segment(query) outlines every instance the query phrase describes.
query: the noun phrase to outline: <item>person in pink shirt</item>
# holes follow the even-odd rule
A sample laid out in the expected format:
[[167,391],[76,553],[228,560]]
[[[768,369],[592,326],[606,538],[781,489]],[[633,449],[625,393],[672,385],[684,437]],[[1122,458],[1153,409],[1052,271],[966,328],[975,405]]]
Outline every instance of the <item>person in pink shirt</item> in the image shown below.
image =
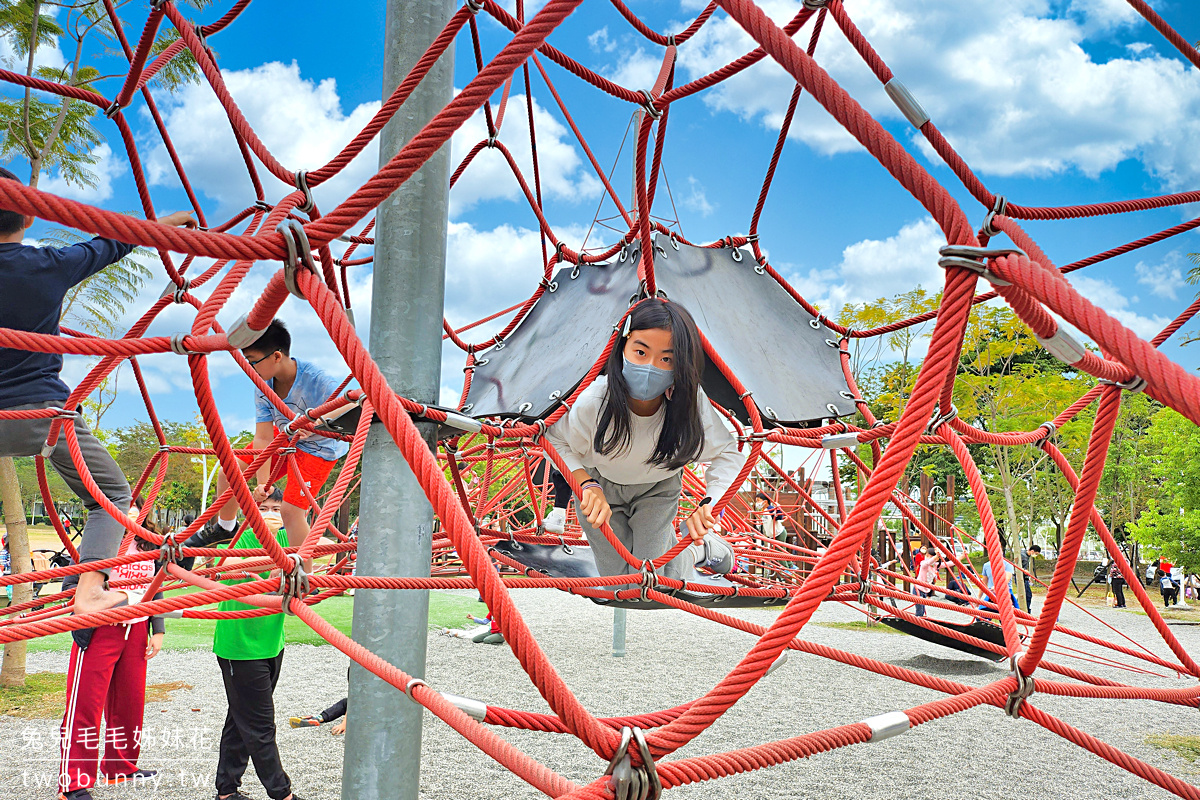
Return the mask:
[[[937,584],[940,571],[947,562],[937,554],[935,549],[931,546],[922,547],[923,557],[919,563],[917,574],[917,581],[932,585]],[[934,590],[916,586],[913,591],[920,597],[924,598],[932,596]],[[918,603],[915,612],[916,616],[925,616],[925,605]]]

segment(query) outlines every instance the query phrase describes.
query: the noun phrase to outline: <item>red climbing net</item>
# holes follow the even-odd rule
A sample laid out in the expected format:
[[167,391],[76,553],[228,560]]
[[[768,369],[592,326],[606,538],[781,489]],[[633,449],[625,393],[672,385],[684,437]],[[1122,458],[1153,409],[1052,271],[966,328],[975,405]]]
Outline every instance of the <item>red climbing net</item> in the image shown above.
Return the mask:
[[[327,164],[307,172],[285,168],[259,139],[226,88],[207,39],[234,22],[250,2],[239,0],[217,23],[190,25],[170,0],[155,4],[134,47],[109,1],[104,4],[130,66],[115,100],[89,90],[0,70],[6,82],[86,102],[106,110],[121,134],[147,219],[136,219],[0,180],[0,206],[157,250],[172,285],[121,339],[100,339],[69,331],[63,337],[0,329],[2,347],[101,357],[64,406],[72,409],[128,360],[162,446],[137,482],[150,500],[137,521],[106,500],[87,472],[73,427],[61,410],[1,412],[3,418],[53,417],[49,444],[63,438],[93,495],[129,532],[161,546],[161,551],[118,556],[87,569],[166,556],[146,596],[165,588],[167,598],[81,617],[69,616],[69,592],[9,607],[0,621],[0,643],[172,611],[210,620],[290,611],[360,664],[418,702],[531,785],[552,796],[613,797],[608,776],[579,787],[493,734],[491,724],[571,733],[607,762],[618,752],[625,727],[643,728],[651,764],[630,748],[632,767],[654,772],[664,788],[755,769],[874,739],[980,705],[1003,707],[1182,797],[1200,798],[1200,790],[1043,712],[1030,692],[1091,699],[1146,699],[1192,707],[1200,703],[1200,688],[1144,688],[1099,677],[1061,660],[1071,658],[1144,672],[1200,678],[1200,665],[1183,649],[1138,581],[1129,586],[1171,653],[1165,658],[1115,632],[1105,640],[1058,623],[1089,522],[1126,576],[1131,566],[1093,506],[1123,392],[1138,389],[1200,424],[1200,382],[1156,349],[1200,310],[1196,301],[1149,343],[1074,290],[1065,274],[1199,227],[1199,218],[1060,268],[1050,262],[1020,222],[1106,215],[1199,202],[1200,191],[1082,206],[1028,208],[992,194],[916,106],[905,114],[988,214],[978,233],[949,193],[812,58],[822,29],[832,21],[880,80],[894,90],[900,85],[837,0],[813,0],[781,28],[750,0],[715,0],[683,31],[671,37],[653,31],[619,0],[610,0],[630,25],[663,53],[662,69],[651,91],[632,90],[599,76],[545,40],[583,0],[553,0],[529,20],[510,15],[494,0],[472,1],[460,8],[366,127]],[[575,524],[560,537],[542,531],[545,485],[534,478],[541,461],[560,461],[539,435],[567,410],[563,406],[537,425],[483,420],[480,432],[450,440],[432,454],[412,419],[447,422],[447,413],[392,392],[347,318],[351,300],[346,274],[359,244],[374,244],[366,218],[482,107],[490,135],[472,148],[452,175],[453,185],[486,147],[505,157],[539,221],[546,248],[544,279],[527,301],[479,322],[510,316],[500,335],[473,344],[445,323],[446,336],[467,353],[467,365],[514,330],[547,288],[556,264],[604,261],[632,242],[642,241],[639,275],[650,295],[655,291],[651,236],[666,228],[622,204],[551,81],[544,61],[551,61],[597,89],[641,109],[635,148],[636,209],[652,209],[671,106],[770,57],[797,83],[746,236],[724,238],[710,247],[749,247],[759,265],[811,314],[819,313],[770,266],[757,238],[758,224],[800,95],[807,91],[928,210],[955,251],[938,311],[872,330],[850,331],[817,315],[842,338],[842,366],[854,396],[848,343],[936,319],[927,357],[899,419],[880,422],[861,399],[854,401],[866,424],[768,429],[738,378],[706,343],[707,355],[743,397],[750,426],[731,421],[748,456],[742,479],[717,503],[727,535],[752,570],[737,577],[737,593],[786,600],[786,608],[768,628],[683,600],[666,590],[683,588],[618,547],[638,573],[601,579],[544,577],[488,552],[497,539],[585,545]],[[949,559],[968,584],[987,590],[973,569],[929,530],[930,516],[896,486],[918,444],[949,447],[967,476],[983,525],[982,541],[993,574],[1005,574],[1004,555],[987,493],[967,444],[1035,445],[1052,458],[1076,492],[1070,523],[1039,615],[1025,613],[998,591],[993,609],[966,612],[999,625],[1002,645],[908,612],[914,597],[897,584],[933,589],[905,572],[888,570],[870,555],[876,522],[890,505]],[[624,718],[598,718],[584,708],[553,668],[511,600],[510,589],[550,586],[589,597],[652,600],[757,635],[755,645],[710,692],[685,705]],[[351,588],[432,589],[478,588],[516,656],[554,713],[541,714],[490,706],[481,722],[471,718],[438,691],[382,661],[324,621],[312,607]],[[946,697],[880,720],[861,721],[728,753],[667,760],[742,698],[788,648],[942,692]],[[311,305],[352,372],[337,394],[287,425],[263,451],[233,449],[210,391],[209,357],[227,352],[285,414],[292,415],[240,356],[248,332],[264,329],[292,291]],[[1032,431],[990,434],[948,414],[965,327],[973,305],[1001,296],[1050,352],[1099,382],[1053,420]],[[530,65],[544,81],[620,214],[625,234],[606,252],[577,252],[564,244],[542,214],[534,132],[532,189],[506,144],[501,127],[508,90],[495,110],[490,98],[521,69],[530,107]],[[356,546],[334,517],[353,488],[372,413],[381,421],[411,467],[438,516],[431,578],[379,578],[344,574]],[[256,190],[255,203],[223,223],[209,224],[177,155],[146,82],[187,49],[226,112]],[[823,602],[854,604],[1010,659],[1012,674],[979,688],[801,640],[797,634]],[[336,482],[319,497],[308,497],[315,520],[306,542],[292,550],[271,537],[247,486],[237,454],[253,457],[247,475],[278,453],[277,478],[293,460],[296,436],[312,430],[318,417],[356,403],[364,408]],[[469,36],[479,71],[463,90],[369,180],[327,215],[319,212],[310,192],[336,175],[377,136],[455,39]],[[161,488],[171,456],[214,455],[233,485],[176,538],[165,539],[142,525]],[[137,358],[167,351],[185,356],[211,449],[168,447]],[[158,226],[135,139],[124,114],[139,92],[204,228],[196,231]],[[177,543],[201,528],[233,497],[262,546],[245,552],[250,563],[183,570]],[[832,458],[836,509],[828,510],[810,496],[811,486],[788,475],[764,448],[771,442],[842,454],[868,480],[849,511]],[[825,532],[829,546],[819,554],[816,539],[784,543],[757,533],[739,485],[757,468],[795,495],[808,532]],[[760,46],[707,76],[674,86],[675,54],[718,12],[733,18]],[[226,333],[216,318],[257,261],[282,262],[248,316]],[[1053,433],[1094,402],[1098,407],[1083,467],[1078,475],[1054,443]],[[190,331],[170,337],[144,335],[152,321],[172,304],[196,309]],[[484,63],[476,22],[482,12],[513,33],[495,58]],[[1200,55],[1142,0],[1128,2],[1198,69]],[[305,598],[290,589],[296,554],[330,560],[310,581],[319,593]],[[56,579],[85,569],[77,565],[2,578],[0,585]],[[1051,311],[1098,343],[1102,356],[1072,346]],[[264,196],[259,169],[298,189],[272,203]],[[180,40],[152,59],[151,47],[161,25],[177,28]],[[228,586],[217,579],[275,567],[285,575]],[[685,473],[683,507],[703,496],[702,474]],[[1021,250],[989,255],[977,250],[1001,233]],[[237,598],[258,608],[231,612],[204,610],[213,602]],[[52,509],[43,457],[36,460],[44,499]],[[575,395],[595,379],[608,351],[601,353]],[[68,552],[77,555],[56,514],[49,514]],[[352,243],[339,260],[328,246],[339,237]],[[189,269],[199,255],[216,261],[195,275]],[[652,563],[660,568],[686,545],[682,542]],[[961,606],[927,598],[930,607],[962,612]],[[220,557],[221,549],[193,549],[185,555]],[[863,444],[873,451],[872,468],[857,457]],[[808,28],[807,52],[792,39]],[[994,291],[975,294],[981,275]],[[168,252],[186,254],[178,267]]]

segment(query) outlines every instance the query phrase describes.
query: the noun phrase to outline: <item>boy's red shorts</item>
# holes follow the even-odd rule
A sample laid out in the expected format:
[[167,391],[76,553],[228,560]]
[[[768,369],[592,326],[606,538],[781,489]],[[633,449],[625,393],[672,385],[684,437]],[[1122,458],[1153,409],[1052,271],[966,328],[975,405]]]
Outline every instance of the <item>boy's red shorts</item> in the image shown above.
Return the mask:
[[[294,454],[295,458],[295,467],[289,462],[287,468],[287,479],[282,501],[303,509],[309,508],[308,501],[300,487],[305,487],[314,498],[318,495],[336,462],[324,460],[298,449]],[[272,474],[276,469],[281,456],[277,454],[272,457],[271,465]],[[248,465],[252,460],[247,457],[239,456],[239,460]]]

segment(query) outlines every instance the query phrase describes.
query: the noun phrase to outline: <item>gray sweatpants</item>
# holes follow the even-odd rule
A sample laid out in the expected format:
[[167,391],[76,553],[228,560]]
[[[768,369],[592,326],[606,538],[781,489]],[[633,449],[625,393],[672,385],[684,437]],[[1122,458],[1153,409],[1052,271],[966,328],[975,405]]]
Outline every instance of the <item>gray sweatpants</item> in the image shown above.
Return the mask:
[[[630,485],[613,483],[590,469],[589,474],[599,481],[612,513],[609,524],[618,540],[639,560],[657,558],[678,542],[673,523],[678,511],[682,477],[680,473],[656,483]],[[590,544],[599,574],[603,576],[637,573],[639,568],[630,565],[619,555],[601,531],[591,526],[581,512],[579,520],[583,531]],[[663,567],[660,574],[676,579],[691,578],[694,571],[694,556],[691,548],[687,548]]]
[[[112,517],[87,490],[73,461],[63,431],[48,459],[54,468],[67,484],[81,499],[88,512],[79,550],[81,563],[102,560],[116,556],[125,531],[123,525]],[[108,451],[95,437],[81,418],[77,418],[74,424],[85,464],[102,493],[119,509],[127,511],[131,502],[131,491],[125,476]],[[0,457],[20,457],[39,455],[46,441],[52,419],[31,420],[0,419]],[[11,407],[4,410],[22,410],[46,408],[59,405],[53,402],[42,402]]]

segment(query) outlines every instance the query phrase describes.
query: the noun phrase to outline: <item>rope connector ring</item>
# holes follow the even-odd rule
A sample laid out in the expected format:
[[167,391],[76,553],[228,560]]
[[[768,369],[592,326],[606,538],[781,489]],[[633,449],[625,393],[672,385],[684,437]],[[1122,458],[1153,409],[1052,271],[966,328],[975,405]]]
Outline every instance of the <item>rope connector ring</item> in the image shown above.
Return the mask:
[[205,355],[200,351],[194,351],[187,348],[183,341],[192,334],[180,332],[173,334],[170,338],[170,349],[175,353],[179,355]]
[[940,409],[935,409],[934,415],[927,427],[927,434],[934,435],[943,424],[952,420],[958,416],[958,409],[952,404],[949,410],[945,414],[940,413]]
[[285,572],[281,577],[280,587],[278,592],[282,599],[282,610],[287,615],[294,615],[290,608],[290,603],[293,599],[302,600],[307,596],[310,587],[308,574],[303,569],[302,557],[297,553],[291,553],[286,556],[295,563],[292,572]]
[[1022,249],[1014,247],[996,248],[991,249],[964,245],[946,245],[939,249],[940,258],[938,264],[941,268],[960,267],[965,268],[988,280],[993,286],[1011,286],[1010,282],[1004,280],[987,269],[986,260],[1008,255],[1028,256]]
[[252,207],[252,208],[266,212],[273,210],[273,206],[269,203],[264,200],[256,200]]
[[178,564],[183,558],[183,544],[176,541],[174,533],[169,533],[164,536],[163,541],[159,549],[160,553],[159,560],[165,563],[171,563]]
[[645,100],[642,106],[646,113],[654,120],[658,120],[662,115],[662,111],[654,105],[655,99],[653,95],[649,90],[642,89],[638,91],[644,96]]
[[1017,682],[1017,688],[1009,696],[1005,704],[1005,713],[1015,719],[1019,719],[1021,706],[1026,699],[1035,692],[1035,682],[1033,677],[1022,673],[1019,666],[1021,658],[1025,651],[1020,651],[1014,655],[1010,657],[1011,674]]
[[649,602],[648,593],[651,589],[658,589],[658,583],[657,576],[652,559],[645,559],[640,566],[642,577],[640,599],[645,602]]
[[466,0],[465,6],[471,14],[478,14],[483,9],[484,5],[480,0]]
[[429,688],[427,682],[420,678],[412,677],[406,684],[405,689],[405,693],[408,698],[416,702],[412,693],[415,687],[419,685]]
[[315,203],[307,179],[308,170],[298,170],[295,174],[295,184],[297,189],[303,193],[304,197],[304,202],[295,207],[296,210],[306,213],[310,212],[314,209]]
[[986,215],[978,232],[978,236],[985,236],[989,238],[999,235],[1001,231],[993,226],[993,221],[996,216],[1005,216],[1007,212],[1007,201],[1004,195],[997,195],[992,210]]
[[190,290],[191,286],[190,278],[186,276],[180,276],[182,283],[177,285],[174,281],[169,281],[160,296],[161,297],[171,296],[174,303],[179,304],[184,302],[184,294]]
[[1099,383],[1105,385],[1110,385],[1131,393],[1143,392],[1148,384],[1146,380],[1139,376],[1135,375],[1128,380],[1123,382],[1106,379],[1101,379]]
[[1056,424],[1052,421],[1045,421],[1038,426],[1038,429],[1045,429],[1046,431],[1045,435],[1035,442],[1035,446],[1041,446],[1055,434],[1057,430]]
[[299,298],[305,299],[296,282],[296,269],[301,265],[313,274],[318,274],[307,235],[301,223],[297,220],[288,218],[281,221],[275,230],[283,234],[287,252],[287,257],[284,267],[284,281],[290,293]]
[[819,10],[827,6],[828,0],[803,0],[803,5],[806,9],[813,10]]
[[[643,732],[640,727],[626,727],[622,729],[620,743],[604,775],[612,777],[610,783],[615,792],[617,800],[658,800],[662,794],[662,784]],[[642,760],[642,766],[633,768],[629,751],[630,745],[635,742]]]
[[115,117],[117,113],[123,110],[118,101],[114,100],[112,104],[103,112],[105,117],[111,119]]

